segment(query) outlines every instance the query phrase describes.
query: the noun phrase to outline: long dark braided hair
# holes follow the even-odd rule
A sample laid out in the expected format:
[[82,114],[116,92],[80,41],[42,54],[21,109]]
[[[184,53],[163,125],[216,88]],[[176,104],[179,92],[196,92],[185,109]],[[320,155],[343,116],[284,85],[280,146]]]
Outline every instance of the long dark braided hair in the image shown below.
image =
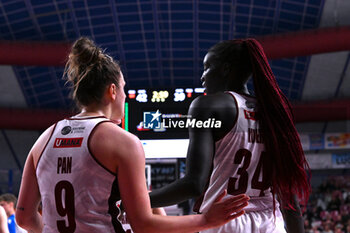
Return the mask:
[[294,196],[297,196],[301,205],[305,206],[309,197],[310,191],[310,180],[307,173],[310,169],[305,157],[298,134],[294,125],[292,111],[290,103],[279,87],[265,55],[262,47],[258,41],[254,39],[247,39],[243,40],[233,40],[220,42],[212,47],[209,51],[215,54],[216,58],[223,63],[228,63],[234,72],[234,80],[228,81],[228,88],[232,82],[246,82],[251,74],[253,78],[254,89],[257,100],[259,112],[259,123],[262,130],[269,164],[272,169],[272,173],[270,179],[272,193],[277,195],[284,207],[293,209]]

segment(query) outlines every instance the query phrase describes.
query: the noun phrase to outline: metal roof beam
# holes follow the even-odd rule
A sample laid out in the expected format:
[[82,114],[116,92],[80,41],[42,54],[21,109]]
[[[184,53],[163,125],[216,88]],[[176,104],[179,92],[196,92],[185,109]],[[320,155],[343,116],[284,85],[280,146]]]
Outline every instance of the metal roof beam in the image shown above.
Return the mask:
[[[295,32],[261,37],[257,38],[262,44],[269,59],[276,59],[293,57],[341,51],[350,50],[350,26],[343,26],[345,27],[328,28]],[[35,42],[18,42],[0,41],[0,64],[7,65],[18,65],[57,66],[63,66],[69,52],[71,45],[70,43]],[[116,21],[116,29],[118,24]]]

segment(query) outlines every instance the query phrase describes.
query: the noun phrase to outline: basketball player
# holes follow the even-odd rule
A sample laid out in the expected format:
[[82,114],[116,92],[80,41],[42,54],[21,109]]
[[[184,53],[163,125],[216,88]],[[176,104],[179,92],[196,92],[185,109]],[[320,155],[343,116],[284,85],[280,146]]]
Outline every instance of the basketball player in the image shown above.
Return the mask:
[[[119,127],[113,122],[119,122],[124,114],[125,94],[123,90],[125,83],[122,73],[118,64],[87,38],[80,38],[74,44],[67,63],[65,72],[74,89],[73,96],[82,109],[78,115],[60,121],[46,130],[39,138],[31,150],[26,161],[22,179],[16,215],[18,223],[30,232],[60,232],[64,233],[77,232],[126,232],[119,220],[123,217],[119,208],[121,199],[129,221],[134,232],[146,233],[151,232],[194,232],[223,224],[243,214],[242,210],[247,204],[248,196],[240,195],[221,201],[226,194],[224,190],[216,199],[205,215],[181,216],[177,217],[156,215],[152,214],[145,178],[145,161],[143,148],[138,138]],[[42,203],[42,218],[37,210],[41,199]]]
[[[208,208],[223,190],[227,189],[229,194],[234,195],[246,194],[250,196],[249,204],[245,209],[245,214],[221,227],[204,231],[208,233],[216,232],[221,233],[270,233],[285,232],[285,225],[288,232],[296,233],[304,232],[299,202],[305,204],[309,194],[309,182],[306,171],[308,168],[298,135],[293,123],[291,108],[287,99],[279,88],[260,44],[253,39],[220,42],[212,47],[206,55],[203,62],[204,70],[201,81],[207,95],[196,98],[192,103],[189,110],[189,114],[194,119],[204,121],[210,119],[222,122],[219,128],[189,128],[190,141],[188,151],[186,164],[187,168],[185,177],[169,185],[151,193],[152,206],[164,206],[176,203],[204,194],[198,203],[199,213],[207,213]],[[253,76],[255,97],[249,93],[247,87],[247,80]],[[285,223],[279,208],[280,203],[285,216]]]
[[7,216],[5,210],[1,205],[0,208],[0,233],[9,233],[7,221]]

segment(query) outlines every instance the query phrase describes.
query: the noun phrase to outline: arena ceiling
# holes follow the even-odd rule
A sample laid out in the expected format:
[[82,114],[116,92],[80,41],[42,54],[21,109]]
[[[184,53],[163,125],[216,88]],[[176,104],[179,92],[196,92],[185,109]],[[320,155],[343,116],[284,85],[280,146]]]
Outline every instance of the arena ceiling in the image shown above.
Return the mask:
[[[57,0],[50,1],[41,0],[0,0],[0,41],[59,42],[71,42],[81,36],[88,36],[120,62],[127,82],[127,88],[192,87],[199,87],[202,68],[202,60],[208,48],[218,41],[237,38],[257,37],[315,29],[350,25],[350,1],[346,0],[173,0]],[[282,91],[293,101],[319,100],[345,98],[350,96],[349,50],[330,53],[284,58],[269,60]],[[51,108],[67,109],[72,105],[62,78],[63,66],[22,66],[6,64],[0,67],[0,107]]]

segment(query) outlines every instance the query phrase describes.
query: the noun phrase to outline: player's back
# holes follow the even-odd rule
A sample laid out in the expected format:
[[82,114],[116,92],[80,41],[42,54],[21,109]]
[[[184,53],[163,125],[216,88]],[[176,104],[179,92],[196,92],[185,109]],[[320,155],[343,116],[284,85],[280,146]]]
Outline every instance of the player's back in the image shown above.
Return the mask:
[[117,219],[119,212],[117,202],[120,198],[116,174],[106,169],[96,158],[91,152],[88,145],[90,137],[97,125],[109,120],[103,117],[79,118],[75,117],[59,121],[55,126],[52,134],[38,162],[36,172],[41,196],[42,200],[44,232],[125,232]]
[[205,193],[203,201],[200,208],[200,212],[206,212],[209,207],[220,193],[225,189],[232,195],[238,195],[244,193],[250,196],[249,206],[244,209],[247,211],[252,211],[271,207],[273,202],[269,183],[268,162],[266,159],[265,148],[258,121],[256,99],[250,96],[241,95],[234,92],[229,92],[233,97],[236,104],[237,111],[237,115],[234,126],[222,139],[216,142],[215,147],[215,153],[213,163],[213,168],[208,188]]

